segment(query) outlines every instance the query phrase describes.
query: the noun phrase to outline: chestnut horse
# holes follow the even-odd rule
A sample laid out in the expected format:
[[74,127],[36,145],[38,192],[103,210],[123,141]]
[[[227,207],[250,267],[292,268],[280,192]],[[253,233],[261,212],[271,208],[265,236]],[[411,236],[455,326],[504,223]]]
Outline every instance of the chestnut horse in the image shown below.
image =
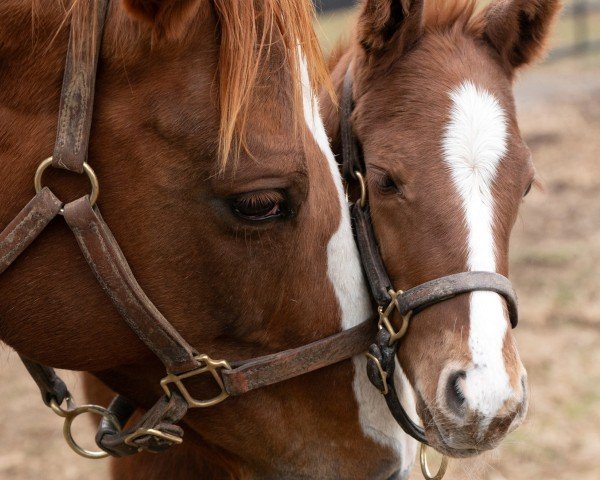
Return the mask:
[[[318,110],[314,92],[327,76],[312,29],[312,4],[307,0],[224,1],[220,0],[112,0],[102,40],[88,160],[98,174],[102,189],[99,205],[141,285],[165,316],[195,349],[214,358],[241,360],[306,344],[359,324],[371,315],[370,302],[353,238],[341,181]],[[211,408],[191,410],[182,422],[186,442],[158,455],[145,453],[113,461],[114,478],[254,478],[387,479],[407,470],[414,456],[376,390],[368,383],[362,357],[228,400]],[[161,391],[159,381],[164,375],[163,366],[127,326],[102,292],[65,223],[58,217],[0,278],[0,339],[25,357],[53,367],[87,371],[144,410],[150,407]],[[0,178],[0,224],[5,226],[31,197],[33,174],[38,164],[52,153],[70,20],[88,12],[95,0],[53,2],[6,0],[0,3]],[[44,179],[64,202],[82,192],[78,177],[52,170]],[[196,377],[187,384],[199,398],[206,394],[207,385]],[[74,32],[74,49],[90,32]],[[90,58],[82,45],[81,62]]]
[[[352,39],[333,53],[330,66],[337,95],[342,97],[351,77],[353,106],[350,122],[362,155],[372,222],[382,257],[395,289],[408,289],[429,280],[462,271],[490,271],[508,275],[509,238],[522,198],[530,190],[535,174],[531,156],[518,130],[512,88],[516,72],[541,55],[552,23],[560,7],[558,0],[497,0],[479,13],[473,0],[365,0]],[[414,317],[398,349],[398,360],[415,393],[416,407],[429,443],[441,452],[458,458],[493,448],[523,420],[527,407],[526,371],[521,363],[501,296],[490,292],[475,292],[437,304]],[[341,158],[343,146],[339,108],[325,96],[321,103],[334,150]],[[358,185],[355,180],[349,190],[356,199]]]

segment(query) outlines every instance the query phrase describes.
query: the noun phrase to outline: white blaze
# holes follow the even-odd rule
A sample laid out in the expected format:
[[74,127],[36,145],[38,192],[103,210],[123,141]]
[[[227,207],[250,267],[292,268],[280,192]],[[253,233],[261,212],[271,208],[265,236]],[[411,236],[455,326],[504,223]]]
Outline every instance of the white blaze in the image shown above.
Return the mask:
[[[319,110],[318,101],[311,88],[305,58],[300,50],[304,112],[307,125],[313,136],[326,158],[338,194],[341,216],[339,227],[328,243],[328,276],[333,285],[342,313],[342,328],[345,330],[353,327],[365,320],[372,314],[370,298],[362,271],[359,254],[354,242],[348,206],[345,197],[341,177]],[[383,397],[369,381],[366,374],[366,360],[363,355],[353,358],[355,372],[354,376],[353,387],[359,410],[359,419],[363,432],[374,441],[392,448],[399,454],[402,464],[401,470],[406,472],[411,466],[416,454],[416,441],[404,433],[391,415]],[[400,396],[407,411],[414,419],[416,415],[415,406],[410,385],[397,363],[396,367],[397,374],[396,382]]]
[[[493,230],[494,220],[494,203],[493,190],[498,167],[507,150],[507,129],[504,111],[494,96],[471,82],[464,82],[450,93],[452,104],[449,123],[446,129],[443,141],[444,159],[450,169],[454,184],[461,197],[467,229],[468,269],[472,271],[496,271],[495,243]],[[505,367],[502,349],[507,325],[501,296],[491,292],[473,292],[470,297],[470,320],[469,343],[473,366],[467,370],[465,395],[471,408],[490,418],[501,408],[512,392]]]

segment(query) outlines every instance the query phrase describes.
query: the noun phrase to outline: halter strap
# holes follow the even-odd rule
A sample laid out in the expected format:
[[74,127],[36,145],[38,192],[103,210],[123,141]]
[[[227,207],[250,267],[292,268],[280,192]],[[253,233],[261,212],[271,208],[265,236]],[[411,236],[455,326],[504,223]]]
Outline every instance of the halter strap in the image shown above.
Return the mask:
[[[56,168],[66,169],[78,173],[83,173],[83,166],[87,159],[93,111],[97,67],[101,43],[109,0],[98,0],[94,2],[80,2],[88,7],[82,15],[82,23],[72,22],[63,80],[55,145],[51,164]],[[80,28],[82,32],[92,32],[79,35],[81,45],[75,45],[75,28]],[[84,58],[89,53],[91,58]]]
[[352,64],[350,64],[344,77],[343,86],[343,92],[340,105],[340,129],[342,149],[342,174],[344,179],[349,183],[357,181],[356,172],[364,172],[364,165],[359,145],[354,135],[350,120],[354,108]]

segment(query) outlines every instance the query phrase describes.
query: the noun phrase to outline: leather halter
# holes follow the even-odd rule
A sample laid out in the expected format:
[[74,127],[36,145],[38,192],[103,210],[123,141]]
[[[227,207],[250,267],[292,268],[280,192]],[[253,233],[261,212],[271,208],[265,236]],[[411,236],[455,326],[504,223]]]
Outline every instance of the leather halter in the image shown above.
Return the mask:
[[[72,24],[62,89],[56,141],[53,156],[41,163],[35,177],[36,195],[0,234],[0,274],[4,272],[26,249],[54,218],[61,214],[74,235],[86,260],[99,282],[127,324],[164,365],[167,373],[161,382],[164,393],[139,421],[122,431],[137,406],[118,395],[107,409],[92,405],[76,407],[66,386],[53,369],[22,357],[23,362],[38,385],[45,403],[56,413],[65,418],[65,436],[70,446],[78,453],[89,458],[100,458],[109,454],[120,458],[144,450],[159,452],[182,442],[183,430],[178,424],[189,408],[214,406],[230,396],[235,396],[341,362],[366,351],[376,331],[375,321],[370,319],[355,327],[299,347],[255,358],[238,361],[213,360],[208,355],[197,352],[163,316],[146,295],[133,274],[118,244],[94,203],[100,186],[92,168],[87,162],[98,57],[109,0],[97,0],[97,13],[92,10],[94,2],[89,2],[90,14],[82,16],[85,25]],[[92,195],[64,204],[46,187],[41,187],[43,171],[51,166],[79,173],[85,172],[92,183]],[[75,417],[89,411],[103,417],[95,440],[102,452],[89,452],[78,446],[70,433],[70,426]],[[186,379],[199,375],[211,375],[220,389],[220,394],[210,399],[196,399],[186,386]],[[89,47],[91,41],[95,47],[93,61],[82,65],[74,60],[73,30],[82,26],[81,31],[95,32],[96,36],[83,39]]]
[[[379,314],[379,332],[374,343],[369,347],[367,369],[369,379],[382,393],[393,416],[405,432],[423,444],[429,445],[423,428],[413,422],[404,409],[397,395],[394,383],[395,359],[400,340],[406,333],[410,319],[426,308],[462,294],[478,291],[492,291],[502,296],[506,302],[510,321],[513,328],[518,324],[517,298],[511,283],[507,278],[497,273],[473,271],[457,273],[432,280],[405,291],[395,290],[383,263],[370,217],[365,179],[366,167],[359,142],[354,133],[351,124],[351,117],[354,107],[352,66],[350,65],[345,74],[341,103],[340,122],[342,150],[341,169],[346,183],[351,186],[359,186],[361,191],[361,199],[350,206],[355,238],[373,299],[377,305]],[[394,309],[398,310],[402,319],[402,325],[397,332],[389,319]]]

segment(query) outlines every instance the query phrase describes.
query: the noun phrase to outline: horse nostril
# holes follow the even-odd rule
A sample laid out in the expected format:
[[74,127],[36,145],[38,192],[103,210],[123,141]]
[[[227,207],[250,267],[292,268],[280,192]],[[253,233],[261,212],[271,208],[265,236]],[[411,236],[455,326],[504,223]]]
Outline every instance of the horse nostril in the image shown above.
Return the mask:
[[466,373],[463,369],[459,371],[455,372],[449,376],[446,388],[446,398],[448,405],[453,412],[459,415],[464,414],[464,409],[466,401],[463,388],[466,377]]

